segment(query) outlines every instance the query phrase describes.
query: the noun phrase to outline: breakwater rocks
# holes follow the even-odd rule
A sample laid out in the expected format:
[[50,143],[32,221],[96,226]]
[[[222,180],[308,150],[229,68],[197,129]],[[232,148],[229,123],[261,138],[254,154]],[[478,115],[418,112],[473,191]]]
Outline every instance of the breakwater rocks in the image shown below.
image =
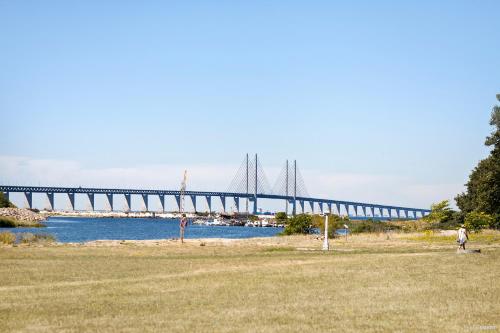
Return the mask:
[[[41,211],[39,212],[45,216],[54,216],[77,217],[100,218],[179,218],[181,214],[175,213],[170,213],[148,212],[125,212],[115,211],[111,212],[99,211]],[[192,214],[188,214],[188,217],[196,217],[196,215]]]
[[47,218],[43,215],[35,212],[28,209],[12,208],[0,208],[0,217],[5,217],[19,222],[19,226],[25,226],[38,225],[40,222],[45,220]]

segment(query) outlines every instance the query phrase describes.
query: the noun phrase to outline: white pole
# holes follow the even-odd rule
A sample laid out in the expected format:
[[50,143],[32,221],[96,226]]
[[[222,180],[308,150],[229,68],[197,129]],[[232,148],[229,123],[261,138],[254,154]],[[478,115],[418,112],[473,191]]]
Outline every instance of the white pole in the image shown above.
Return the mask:
[[323,246],[322,250],[324,251],[328,251],[329,249],[328,232],[328,215],[325,215],[325,232]]

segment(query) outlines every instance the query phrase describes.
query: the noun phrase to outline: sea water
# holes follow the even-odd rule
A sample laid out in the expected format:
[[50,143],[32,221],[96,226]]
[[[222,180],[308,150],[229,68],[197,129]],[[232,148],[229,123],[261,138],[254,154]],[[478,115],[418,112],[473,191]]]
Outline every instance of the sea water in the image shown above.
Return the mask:
[[[179,219],[149,218],[91,218],[69,217],[51,217],[42,223],[47,227],[37,228],[2,228],[0,231],[10,231],[16,233],[24,232],[37,233],[48,233],[54,235],[59,242],[82,242],[96,240],[135,240],[164,239],[179,238]],[[277,235],[283,228],[267,227],[216,226],[194,225],[188,224],[185,234],[185,238],[233,238],[269,237]]]

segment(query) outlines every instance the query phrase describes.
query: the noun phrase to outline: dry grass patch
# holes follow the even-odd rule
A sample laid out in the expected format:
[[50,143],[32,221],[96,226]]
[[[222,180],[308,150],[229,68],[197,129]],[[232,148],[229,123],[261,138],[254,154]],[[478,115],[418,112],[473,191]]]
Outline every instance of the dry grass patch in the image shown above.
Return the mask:
[[0,327],[7,332],[166,332],[283,332],[330,331],[345,332],[375,331],[434,332],[473,331],[482,326],[498,324],[500,290],[498,285],[500,250],[497,243],[489,245],[478,240],[475,245],[485,250],[480,255],[455,255],[455,244],[437,244],[435,248],[424,241],[400,239],[396,235],[388,239],[383,235],[361,235],[332,241],[333,251],[326,253],[319,251],[322,240],[308,236],[299,236],[224,242],[217,240],[203,240],[207,246],[199,247],[200,241],[192,240],[182,246],[176,241],[159,241],[138,245],[134,243],[109,245],[105,243],[88,245],[4,248],[0,249],[0,291],[2,298],[0,305]]
[[14,233],[10,232],[0,232],[0,244],[5,244],[9,245],[14,244],[14,243],[16,240],[16,236]]

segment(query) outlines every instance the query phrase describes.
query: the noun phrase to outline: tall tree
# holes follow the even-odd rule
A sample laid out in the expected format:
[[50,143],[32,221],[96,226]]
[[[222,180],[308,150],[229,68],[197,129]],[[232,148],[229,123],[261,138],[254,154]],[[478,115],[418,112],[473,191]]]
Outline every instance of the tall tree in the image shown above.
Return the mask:
[[4,196],[3,192],[0,191],[0,208],[11,207],[16,207]]
[[[479,163],[469,176],[469,180],[466,185],[467,191],[459,195],[455,198],[457,205],[461,210],[465,214],[473,211],[482,212],[496,216],[500,219],[500,105],[494,105],[491,115],[490,125],[494,126],[493,132],[486,138],[485,145],[492,148],[490,155]],[[496,98],[500,103],[500,94],[496,94]]]

